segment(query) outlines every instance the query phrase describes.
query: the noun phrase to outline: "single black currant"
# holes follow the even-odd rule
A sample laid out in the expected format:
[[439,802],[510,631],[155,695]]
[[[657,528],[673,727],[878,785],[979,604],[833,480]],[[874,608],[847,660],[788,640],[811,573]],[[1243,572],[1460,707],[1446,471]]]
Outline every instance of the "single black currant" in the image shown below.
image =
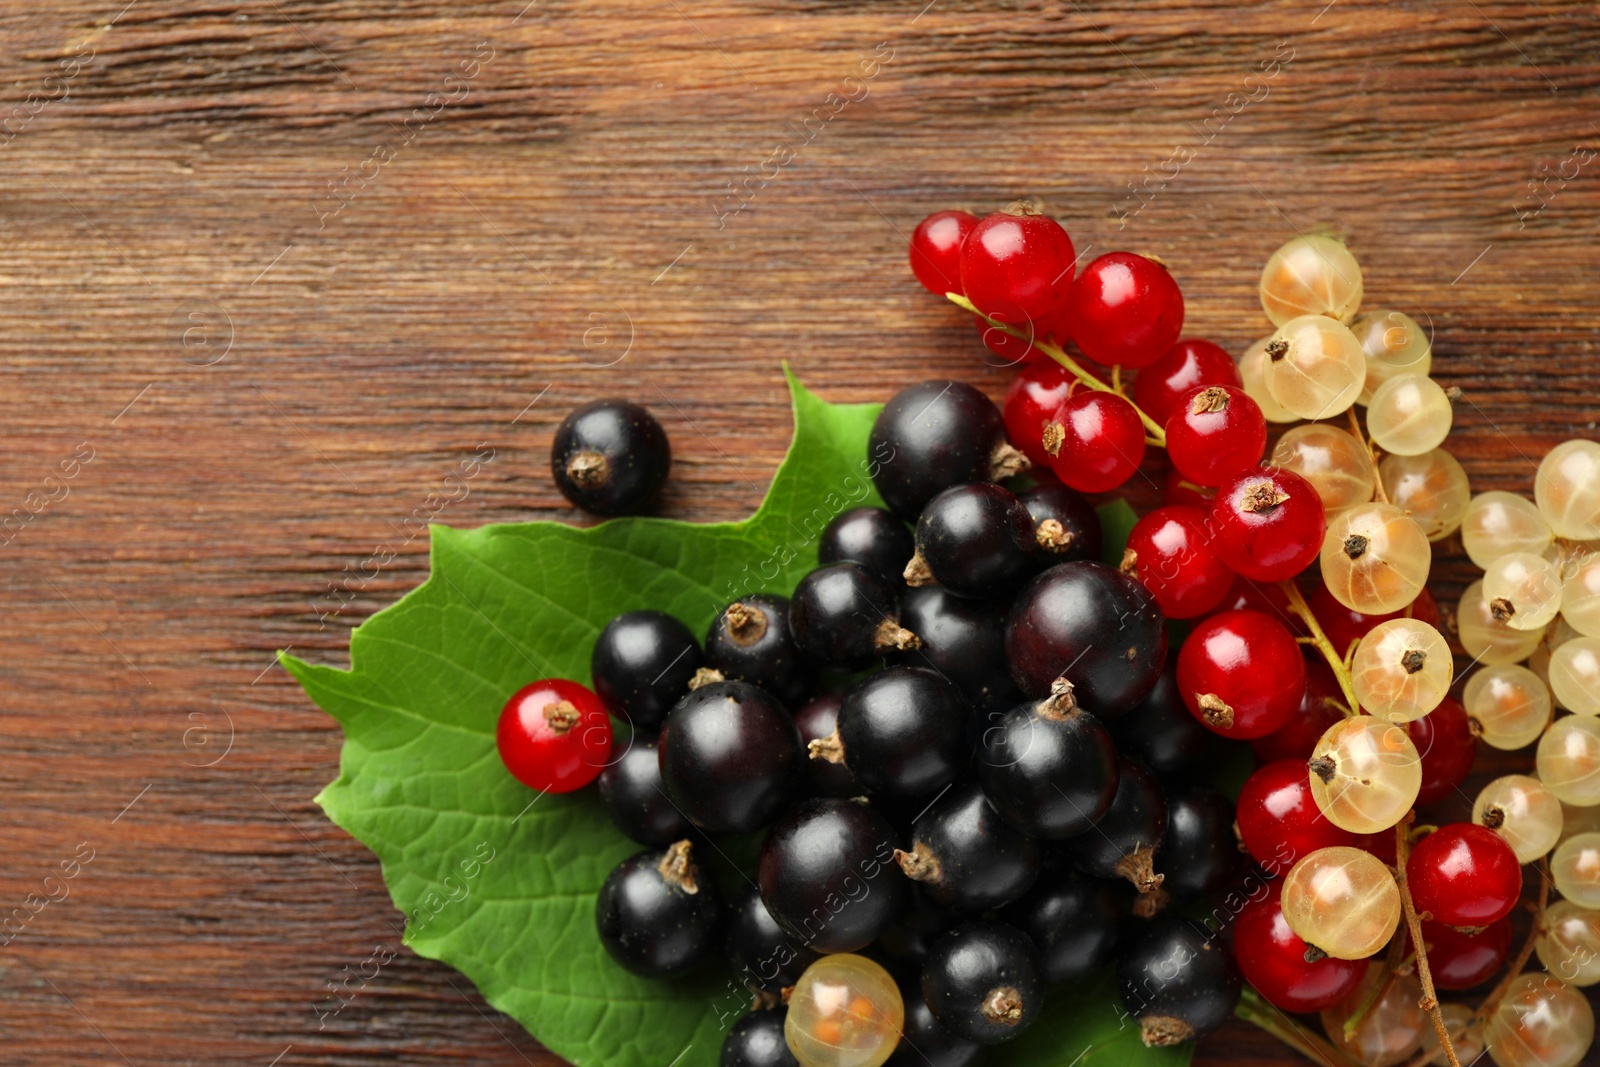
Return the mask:
[[762,900],[757,886],[748,883],[730,906],[724,945],[727,957],[736,969],[739,980],[750,989],[775,994],[780,993],[783,987],[794,985],[806,968],[819,957],[816,952],[795,944],[771,916]]
[[716,944],[722,918],[722,903],[715,884],[701,873],[693,858],[690,840],[684,839],[663,850],[645,850],[623,861],[607,876],[596,898],[596,919],[600,940],[610,955],[627,970],[646,977],[662,977],[682,973],[697,964]]
[[1056,840],[1084,833],[1110,809],[1118,788],[1119,764],[1111,736],[1095,716],[1078,706],[1070,683],[1061,681],[1055,694],[1042,701],[1018,704],[985,729],[978,764],[979,782],[991,805],[1012,826],[1037,838]]
[[914,521],[928,501],[943,490],[960,483],[999,479],[1016,473],[1028,465],[1024,456],[1006,442],[1000,412],[986,396],[969,384],[947,380],[934,380],[903,388],[884,407],[874,423],[869,439],[869,454],[878,465],[872,481],[891,511],[907,521]]
[[932,947],[923,968],[922,989],[925,1002],[941,1025],[960,1038],[986,1045],[997,1044],[1020,1035],[1038,1016],[1044,990],[1036,950],[1026,934],[1005,923],[982,919],[955,928]]
[[1025,893],[1040,874],[1040,850],[1037,841],[1012,827],[993,810],[976,784],[969,783],[950,788],[914,821],[910,849],[896,852],[895,858],[908,877],[922,884],[929,897],[939,903],[971,912],[999,908]]
[[903,575],[911,587],[935,582],[957,595],[980,598],[1008,593],[1031,570],[1034,557],[1033,527],[1027,510],[1010,491],[996,484],[978,482],[955,486],[938,494],[924,508],[916,524],[916,550]]
[[762,899],[771,916],[795,944],[821,953],[852,952],[871,943],[901,914],[909,884],[892,858],[899,838],[887,820],[860,802],[833,798],[820,798],[800,802],[774,825],[761,850],[757,870]]
[[660,847],[687,836],[691,826],[666,794],[661,776],[657,747],[653,740],[644,740],[636,734],[619,757],[614,750],[611,761],[598,776],[598,790],[603,805],[615,825],[630,838],[643,844]]
[[1097,878],[1126,878],[1140,893],[1152,893],[1162,885],[1165,876],[1155,870],[1156,854],[1166,835],[1168,816],[1167,802],[1158,782],[1148,769],[1135,760],[1123,757],[1115,795],[1110,805],[1095,823],[1094,832],[1083,834],[1074,844],[1073,852],[1080,869]]
[[1045,981],[1053,983],[1082,979],[1110,962],[1117,948],[1121,921],[1128,911],[1118,884],[1089,878],[1067,870],[1048,869],[1024,897],[1002,910],[999,917],[1029,935],[1038,952]]
[[847,562],[819,567],[800,580],[790,604],[790,633],[799,650],[824,665],[842,671],[862,670],[892,651],[914,649],[921,643],[915,634],[900,625],[896,591],[859,564]]
[[907,896],[907,902],[894,922],[880,935],[877,945],[889,959],[890,969],[915,972],[920,967],[932,945],[965,918],[962,914],[934,902],[920,885],[913,883]]
[[1151,691],[1164,665],[1167,649],[1165,620],[1153,596],[1141,583],[1099,563],[1080,561],[1053,566],[1030,581],[1017,596],[1007,620],[1006,647],[1013,678],[1026,695],[1042,698],[1063,673],[1074,684],[1078,701],[1104,719],[1111,719],[1131,709]]
[[[842,762],[835,763],[828,760],[807,758],[807,780],[811,794],[828,797],[849,798],[863,796],[866,791]],[[810,742],[831,738],[837,727],[837,715],[843,699],[841,695],[827,694],[815,698],[800,707],[794,714],[794,720],[800,734],[802,745],[808,747]]]
[[1139,1019],[1145,1046],[1165,1046],[1192,1040],[1217,1028],[1231,1018],[1241,996],[1242,979],[1229,946],[1221,939],[1183,918],[1164,918],[1151,925],[1132,946],[1119,951],[1116,975],[1122,1002],[1128,1013]]
[[1168,814],[1166,835],[1160,847],[1159,864],[1163,877],[1161,889],[1183,903],[1189,903],[1218,892],[1229,884],[1240,871],[1242,857],[1233,828],[1236,808],[1220,791],[1204,786],[1186,786],[1171,792],[1167,798]]
[[1030,472],[1036,484],[1016,494],[1029,513],[1037,552],[1035,558],[1038,565],[1045,566],[1082,560],[1099,561],[1102,548],[1102,531],[1096,510],[1083,495],[1063,484],[1051,472],[1036,470]]
[[640,514],[655,503],[670,471],[671,453],[668,437],[659,422],[642,406],[623,400],[598,400],[577,408],[564,419],[555,435],[551,456],[552,472],[559,491],[573,504],[601,516]]
[[901,993],[904,1006],[904,1020],[901,1038],[887,1062],[887,1067],[967,1067],[975,1061],[983,1046],[956,1036],[939,1023],[925,1002],[919,981],[901,984]]
[[839,712],[835,737],[809,744],[810,758],[843,762],[870,793],[905,799],[931,795],[957,779],[969,758],[964,731],[971,707],[959,688],[930,669],[895,666],[866,678],[847,691]]
[[804,758],[797,731],[790,717],[774,697],[746,682],[725,681],[706,684],[688,694],[670,711],[660,733],[659,754],[662,777],[667,794],[693,825],[710,833],[729,834],[753,831],[770,820],[798,784]]
[[627,718],[635,727],[656,727],[675,703],[688,692],[689,682],[704,664],[701,649],[688,627],[672,616],[659,611],[643,610],[621,614],[609,621],[597,639],[590,659],[594,691],[621,717]]
[[705,662],[726,678],[750,682],[775,696],[792,708],[805,698],[811,685],[811,671],[792,640],[789,627],[789,599],[769,594],[754,594],[728,605],[712,623],[705,644]]
[[914,538],[909,527],[885,508],[865,506],[845,511],[832,520],[821,534],[818,544],[819,564],[855,561],[892,588],[901,585],[904,566],[915,550]]
[[1163,781],[1196,776],[1212,770],[1225,755],[1227,742],[1202,725],[1187,709],[1177,685],[1175,656],[1170,658],[1148,696],[1131,710],[1111,721],[1109,727],[1120,751],[1141,760]]
[[800,1067],[797,1060],[788,1046],[785,1035],[786,1008],[756,1010],[743,1017],[731,1027],[721,1049],[719,1067]]
[[902,593],[900,617],[903,625],[919,636],[921,648],[892,656],[892,660],[910,666],[928,666],[959,686],[976,707],[1002,701],[1007,707],[1021,698],[1010,675],[1005,655],[1003,612],[997,605],[956,595],[938,585],[925,585]]

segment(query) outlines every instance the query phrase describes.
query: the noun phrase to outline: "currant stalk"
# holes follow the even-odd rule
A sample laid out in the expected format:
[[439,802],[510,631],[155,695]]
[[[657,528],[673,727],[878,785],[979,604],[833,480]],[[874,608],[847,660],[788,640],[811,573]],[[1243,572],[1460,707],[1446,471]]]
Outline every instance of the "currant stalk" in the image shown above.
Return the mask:
[[1420,922],[1410,888],[1406,870],[1410,847],[1410,825],[1415,816],[1412,811],[1395,826],[1396,842],[1396,882],[1400,891],[1402,906],[1416,953],[1417,971],[1423,994],[1418,1006],[1429,1013],[1442,1048],[1451,1067],[1461,1067],[1447,1030],[1433,983]]
[[1547,857],[1539,860],[1540,887],[1532,924],[1524,944],[1510,964],[1506,975],[1493,989],[1473,1015],[1474,1024],[1483,1022],[1490,1016],[1528,963],[1543,928],[1551,881]]
[[1310,631],[1310,642],[1319,650],[1338,681],[1346,703],[1344,710],[1348,718],[1359,714],[1359,703],[1355,695],[1350,670],[1350,660],[1338,652],[1326,635],[1298,587],[1291,581],[1283,581],[1278,584],[1287,598],[1292,609],[1305,623]]
[[1286,1015],[1274,1008],[1252,988],[1246,986],[1242,992],[1240,1001],[1235,1010],[1236,1017],[1259,1028],[1315,1063],[1325,1064],[1329,1067],[1348,1067],[1350,1061],[1325,1039],[1301,1027]]

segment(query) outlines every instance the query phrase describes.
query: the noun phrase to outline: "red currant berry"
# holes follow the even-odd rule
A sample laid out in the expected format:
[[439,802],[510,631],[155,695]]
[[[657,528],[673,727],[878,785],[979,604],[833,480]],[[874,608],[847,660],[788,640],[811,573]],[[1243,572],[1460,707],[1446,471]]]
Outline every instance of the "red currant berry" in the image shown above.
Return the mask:
[[1430,912],[1432,920],[1451,926],[1471,928],[1485,926],[1506,916],[1515,905],[1522,888],[1522,870],[1511,847],[1498,833],[1473,823],[1452,823],[1441,827],[1415,844],[1405,870],[1418,912]]
[[1323,506],[1314,486],[1297,474],[1274,466],[1241,471],[1220,485],[1210,513],[1210,524],[1222,555],[1236,572],[1258,582],[1286,581],[1299,573],[1320,555],[1327,524]]
[[1103,492],[1122,486],[1132,475],[1143,458],[1145,447],[1144,429],[1133,406],[1118,394],[1094,390],[1085,390],[1069,397],[1056,411],[1044,428],[1042,443],[1049,466],[1066,485],[1081,492]]
[[1257,768],[1244,783],[1237,802],[1236,817],[1242,843],[1256,863],[1274,878],[1284,875],[1301,859],[1318,849],[1335,846],[1362,847],[1358,836],[1335,825],[1323,815],[1312,794],[1304,759],[1272,761]]
[[1463,705],[1448,694],[1432,712],[1407,724],[1409,735],[1420,756],[1422,779],[1416,803],[1422,805],[1435,803],[1453,794],[1466,778],[1471,769],[1477,750],[1477,741],[1472,732]]
[[1023,203],[980,220],[967,236],[960,254],[960,278],[962,291],[980,312],[1020,328],[1031,324],[1037,333],[1044,329],[1041,325],[1062,309],[1072,280],[1076,255],[1070,237],[1058,223]]
[[1259,464],[1266,440],[1266,421],[1255,401],[1237,387],[1213,385],[1194,388],[1182,395],[1168,417],[1165,428],[1168,454],[1174,466],[1187,481],[1206,486],[1220,486],[1228,477]]
[[1380,615],[1366,615],[1348,608],[1338,602],[1324,584],[1319,582],[1307,601],[1324,632],[1338,652],[1345,654],[1352,643],[1364,637],[1383,622],[1404,617],[1409,617],[1436,627],[1439,623],[1439,614],[1435,598],[1425,585],[1413,603],[1393,613]]
[[911,236],[909,258],[914,275],[923,287],[939,296],[952,292],[962,293],[960,278],[960,256],[962,247],[968,235],[979,221],[973,214],[957,210],[946,210],[930,214],[919,223]]
[[1067,399],[1083,388],[1074,376],[1054,360],[1047,359],[1022,366],[1008,388],[1003,407],[1003,416],[1007,438],[1026,454],[1036,467],[1047,467],[1050,463],[1043,444],[1044,426]]
[[1140,368],[1154,363],[1176,343],[1183,325],[1184,305],[1180,289],[1165,267],[1151,259],[1131,252],[1112,252],[1091,262],[1073,285],[1066,301],[1073,339],[1088,357],[1103,364]]
[[588,688],[569,680],[539,680],[521,689],[506,703],[498,722],[496,739],[500,757],[511,774],[525,785],[540,792],[567,793],[587,785],[599,775],[608,761],[612,745],[611,721],[600,698]]
[[1191,619],[1213,609],[1230,590],[1234,576],[1213,549],[1204,511],[1188,507],[1161,507],[1139,518],[1130,535],[1120,569],[1141,581],[1154,595],[1166,618]]
[[1306,664],[1294,636],[1280,623],[1264,613],[1246,610],[1226,612],[1206,618],[1193,629],[1179,653],[1177,673],[1180,692],[1191,713],[1208,728],[1225,737],[1246,740],[1267,735],[1284,726],[1298,709],[1306,688]]
[[1327,957],[1310,964],[1305,961],[1306,943],[1293,933],[1283,916],[1281,906],[1282,881],[1267,884],[1267,895],[1259,899],[1248,899],[1236,917],[1234,931],[1234,954],[1244,977],[1274,1006],[1285,1012],[1311,1013],[1331,1006],[1355,991],[1367,969],[1367,961],[1352,961]]
[[1035,363],[1054,363],[1049,357],[1033,345],[1038,338],[1032,324],[1025,324],[1022,328],[1026,337],[1017,338],[982,318],[974,318],[982,343],[991,355],[984,358],[987,366],[1005,369]]
[[1320,739],[1327,729],[1346,715],[1342,709],[1343,695],[1335,675],[1320,655],[1306,656],[1307,683],[1305,693],[1295,713],[1285,725],[1273,733],[1250,742],[1258,760],[1264,762],[1285,759],[1308,760]]
[[1184,480],[1181,474],[1174,468],[1170,468],[1165,478],[1163,488],[1163,504],[1170,506],[1186,506],[1198,508],[1204,512],[1209,512],[1215,493],[1214,488],[1198,486]]
[[1420,926],[1435,987],[1448,990],[1464,990],[1480,985],[1494,975],[1506,961],[1511,947],[1512,931],[1510,920],[1506,918],[1490,924],[1478,934],[1466,934],[1440,922],[1424,921]]
[[1165,424],[1180,395],[1195,387],[1213,385],[1242,386],[1242,379],[1232,358],[1225,350],[1209,341],[1184,338],[1154,362],[1140,371],[1132,389],[1135,404],[1159,424]]

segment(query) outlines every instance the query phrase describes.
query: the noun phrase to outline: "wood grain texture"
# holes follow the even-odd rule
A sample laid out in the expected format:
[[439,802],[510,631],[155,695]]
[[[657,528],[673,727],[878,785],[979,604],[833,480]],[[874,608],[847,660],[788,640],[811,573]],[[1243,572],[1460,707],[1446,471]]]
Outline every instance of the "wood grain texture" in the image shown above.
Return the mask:
[[[553,1060],[450,970],[402,951],[339,1015],[318,1019],[328,988],[397,936],[374,857],[325,820],[310,799],[336,773],[340,733],[271,662],[277,648],[342,664],[350,628],[425,577],[423,523],[572,519],[546,474],[549,435],[565,409],[598,395],[629,394],[663,416],[679,457],[666,512],[705,521],[741,517],[756,506],[788,440],[780,359],[830,400],[881,400],[910,379],[962,375],[999,395],[1008,375],[981,362],[972,324],[913,285],[904,237],[928,210],[1043,196],[1091,254],[1121,246],[1161,254],[1188,295],[1188,330],[1238,351],[1268,329],[1254,297],[1260,263],[1289,234],[1323,226],[1346,235],[1366,268],[1368,305],[1407,309],[1434,329],[1437,376],[1465,392],[1451,446],[1481,488],[1529,489],[1536,457],[1564,436],[1596,433],[1600,185],[1575,150],[1600,140],[1600,15],[1582,3],[1308,3],[769,0],[264,1],[56,0],[0,10],[0,517],[14,515],[0,561],[9,610],[0,619],[0,911],[21,907],[84,841],[94,856],[0,952],[0,1058],[9,1064],[552,1064]],[[1236,1025],[1203,1045],[1198,1063],[1278,1063],[1282,1047]],[[483,443],[496,451],[463,500],[435,508],[446,475]],[[1193,155],[1140,211],[1130,192],[1183,144]],[[1436,570],[1446,601],[1470,578],[1456,544]],[[845,79],[878,54],[865,94]],[[861,97],[830,115],[829,93]]]

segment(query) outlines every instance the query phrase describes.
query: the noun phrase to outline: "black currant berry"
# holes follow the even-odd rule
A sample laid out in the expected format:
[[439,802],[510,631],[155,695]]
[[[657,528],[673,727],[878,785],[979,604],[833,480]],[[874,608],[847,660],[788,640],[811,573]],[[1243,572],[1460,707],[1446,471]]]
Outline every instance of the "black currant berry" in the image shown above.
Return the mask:
[[[799,731],[802,744],[808,751],[810,742],[831,738],[837,727],[837,717],[843,696],[830,694],[817,697],[802,706],[795,712],[794,720]],[[866,791],[842,762],[836,763],[823,759],[807,759],[807,782],[811,793],[818,796],[848,798],[863,796]]]
[[661,776],[657,747],[653,740],[643,740],[636,734],[620,756],[615,755],[598,777],[598,790],[603,805],[615,826],[630,838],[643,844],[660,847],[685,837],[690,831],[690,825],[666,794]]
[[1000,918],[1028,934],[1038,951],[1045,980],[1052,983],[1070,981],[1085,977],[1112,961],[1118,943],[1120,924],[1128,909],[1116,884],[1087,878],[1069,871],[1047,869],[1030,893],[1000,912]]
[[749,833],[769,821],[798,783],[804,758],[795,724],[774,697],[745,682],[725,681],[702,685],[673,707],[661,729],[659,752],[662,777],[668,796],[692,824],[712,834]]
[[916,526],[916,551],[903,573],[908,585],[918,586],[936,582],[957,595],[980,598],[1007,594],[1032,568],[1034,549],[1032,524],[1026,509],[1011,492],[995,484],[979,482],[955,486],[938,494],[924,507]]
[[811,684],[811,672],[791,638],[789,626],[789,599],[767,594],[755,594],[729,605],[714,620],[708,633],[705,646],[705,662],[728,679],[746,681],[776,696],[788,706],[794,706],[804,699]]
[[1120,761],[1119,781],[1111,805],[1095,823],[1094,832],[1083,834],[1074,844],[1073,852],[1080,869],[1097,878],[1124,878],[1142,893],[1151,893],[1162,885],[1164,876],[1154,870],[1157,849],[1161,847],[1167,830],[1168,808],[1164,794],[1151,772],[1135,760],[1125,758]]
[[1160,869],[1164,873],[1161,889],[1183,903],[1189,903],[1218,892],[1230,884],[1241,868],[1242,855],[1233,828],[1235,808],[1225,795],[1209,786],[1188,786],[1172,792],[1167,799],[1168,813],[1166,834],[1160,848]]
[[603,516],[639,514],[653,506],[670,471],[671,449],[663,427],[645,408],[625,400],[596,400],[569,413],[557,430],[552,447],[551,468],[558,489],[572,504]]
[[1175,662],[1169,660],[1149,694],[1134,708],[1110,722],[1109,727],[1120,751],[1143,761],[1163,782],[1213,771],[1224,754],[1226,742],[1204,726],[1187,710],[1177,685]]
[[901,1038],[887,1062],[887,1067],[966,1067],[973,1063],[983,1046],[956,1036],[938,1022],[927,1005],[918,982],[900,985],[904,1008],[904,1020]]
[[959,686],[976,707],[1002,701],[1008,706],[1020,699],[1005,658],[1003,613],[993,604],[957,596],[937,584],[907,590],[901,597],[901,622],[921,639],[921,648],[894,656],[894,660],[911,666],[928,666]]
[[625,613],[611,619],[596,640],[590,660],[594,691],[621,717],[625,717],[636,727],[656,727],[675,703],[687,693],[690,681],[703,664],[701,649],[689,629],[676,618],[658,611],[645,610]]
[[1139,1021],[1145,1046],[1166,1046],[1192,1040],[1214,1030],[1231,1018],[1240,998],[1242,981],[1231,950],[1221,939],[1185,919],[1169,918],[1156,921],[1131,948],[1120,950],[1116,974],[1123,1006]]
[[747,884],[730,907],[725,940],[725,953],[738,972],[738,979],[750,989],[777,994],[783,987],[794,985],[807,967],[819,957],[816,952],[796,945],[771,916],[761,898],[758,887]]
[[900,626],[897,596],[893,588],[859,564],[846,562],[820,567],[802,578],[790,604],[790,631],[795,644],[804,653],[824,665],[838,670],[853,671],[864,669],[891,651],[914,649],[921,643],[915,634]]
[[1019,592],[1007,621],[1006,650],[1013,678],[1027,696],[1047,696],[1054,681],[1064,674],[1074,685],[1079,703],[1107,720],[1130,710],[1151,691],[1165,662],[1167,647],[1165,620],[1153,596],[1140,582],[1098,563],[1081,561],[1055,566],[1038,575]]
[[631,972],[650,978],[680,974],[697,964],[716,944],[722,917],[722,902],[713,881],[702,875],[693,859],[689,840],[681,840],[665,850],[642,851],[623,861],[608,875],[599,892],[596,904],[596,921],[601,942],[615,960]]
[[1029,473],[1036,480],[1034,485],[1018,493],[1018,498],[1029,512],[1037,552],[1035,558],[1038,565],[1045,566],[1082,560],[1099,561],[1102,548],[1102,531],[1096,510],[1083,495],[1063,484],[1051,472],[1035,470]]
[[1037,1018],[1044,990],[1036,952],[1030,939],[1018,929],[998,921],[980,920],[957,927],[933,946],[924,965],[922,979],[923,997],[937,1020],[950,1032],[963,1039],[989,1046],[1019,1036]]
[[731,1027],[721,1049],[719,1067],[799,1067],[798,1062],[789,1048],[785,1036],[786,1008],[777,1008],[768,1010],[757,1010],[746,1015]]
[[964,731],[971,707],[958,687],[936,673],[923,668],[891,667],[856,684],[846,694],[840,709],[835,738],[809,744],[810,758],[843,762],[870,793],[905,799],[931,795],[958,778],[969,756]]
[[984,793],[997,812],[1015,828],[1034,837],[1056,840],[1084,833],[1109,810],[1118,788],[1119,765],[1111,736],[1097,718],[1077,705],[1071,685],[1062,681],[1055,695],[1042,701],[1018,704],[985,729],[977,773]]
[[914,820],[910,850],[896,852],[895,859],[910,878],[922,884],[929,897],[939,903],[971,912],[999,908],[1025,893],[1040,873],[1040,851],[1037,841],[1014,828],[996,814],[974,783],[951,787]]
[[850,509],[837,516],[823,531],[818,542],[818,560],[823,565],[840,562],[856,562],[891,587],[898,587],[902,581],[902,573],[915,548],[914,537],[906,524],[885,509],[867,506]]
[[1009,477],[1028,466],[1025,458],[1006,442],[1000,412],[986,396],[968,384],[947,380],[934,380],[907,387],[895,395],[884,407],[874,423],[869,439],[869,454],[880,463],[872,481],[891,511],[907,521],[914,521],[926,504],[938,493],[956,484]]
[[823,798],[801,802],[774,825],[759,854],[758,877],[762,898],[771,916],[795,944],[822,953],[853,952],[873,942],[898,916],[905,901],[908,882],[892,858],[898,841],[894,828],[881,816],[857,801]]
[[897,966],[903,971],[919,969],[931,946],[965,918],[959,913],[934,902],[919,885],[913,883],[907,895],[907,902],[896,919],[880,936],[877,945],[890,958],[891,971]]

